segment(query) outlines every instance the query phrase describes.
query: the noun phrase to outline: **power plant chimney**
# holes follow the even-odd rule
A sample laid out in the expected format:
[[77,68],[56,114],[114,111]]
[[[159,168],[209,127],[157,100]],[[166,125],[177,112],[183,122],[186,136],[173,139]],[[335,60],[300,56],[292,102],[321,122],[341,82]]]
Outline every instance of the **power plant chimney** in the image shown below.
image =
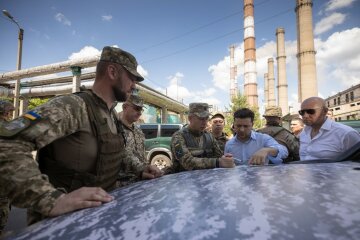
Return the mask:
[[269,88],[268,79],[268,75],[266,72],[264,75],[264,105],[267,106],[269,105]]
[[257,107],[258,105],[257,81],[256,76],[256,55],[255,42],[254,19],[254,7],[253,0],[244,0],[244,94],[250,106],[254,106]]
[[267,106],[276,106],[275,90],[275,86],[274,69],[274,62],[273,58],[268,58],[268,79],[269,97],[268,101],[269,105]]
[[236,68],[234,62],[234,57],[235,45],[231,45],[230,48],[230,99],[232,99],[237,96],[238,92],[238,86],[236,76]]
[[309,97],[318,96],[317,82],[316,65],[316,61],[315,56],[316,52],[314,49],[314,43],[312,21],[312,0],[296,0],[296,7],[295,9],[297,21],[297,43],[298,75],[298,101],[301,102]]
[[276,32],[277,42],[277,74],[278,84],[277,88],[278,96],[278,104],[280,108],[281,106],[283,116],[288,114],[288,87],[286,75],[286,64],[285,43],[284,36],[285,32],[284,28],[277,28]]

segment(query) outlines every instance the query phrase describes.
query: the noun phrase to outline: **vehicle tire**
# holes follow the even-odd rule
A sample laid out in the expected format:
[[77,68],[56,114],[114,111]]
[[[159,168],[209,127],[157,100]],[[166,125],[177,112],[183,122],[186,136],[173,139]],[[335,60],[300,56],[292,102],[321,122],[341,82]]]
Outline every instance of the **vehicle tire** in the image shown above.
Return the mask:
[[151,165],[155,165],[160,169],[164,169],[162,168],[168,167],[172,165],[171,159],[167,156],[163,154],[158,154],[154,156],[151,160]]

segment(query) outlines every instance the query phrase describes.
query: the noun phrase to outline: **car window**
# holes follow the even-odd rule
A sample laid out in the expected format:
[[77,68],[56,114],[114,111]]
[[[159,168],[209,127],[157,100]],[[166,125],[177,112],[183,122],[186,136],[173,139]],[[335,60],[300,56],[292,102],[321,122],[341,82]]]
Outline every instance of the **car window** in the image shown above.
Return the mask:
[[158,129],[158,125],[156,124],[147,125],[149,124],[145,125],[140,125],[140,127],[142,130],[145,136],[145,140],[146,139],[156,138],[157,136]]
[[160,129],[161,135],[159,136],[166,137],[171,137],[174,133],[180,129],[180,125],[161,125],[161,131]]

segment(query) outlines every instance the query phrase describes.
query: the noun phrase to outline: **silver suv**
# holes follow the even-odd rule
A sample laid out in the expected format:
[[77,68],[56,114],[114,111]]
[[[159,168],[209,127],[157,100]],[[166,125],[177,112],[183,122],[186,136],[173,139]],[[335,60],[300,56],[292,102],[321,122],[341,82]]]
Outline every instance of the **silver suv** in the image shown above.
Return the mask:
[[145,136],[145,145],[146,157],[149,162],[153,165],[155,165],[161,169],[172,165],[172,156],[170,148],[171,138],[174,133],[184,126],[181,124],[141,124],[139,125]]

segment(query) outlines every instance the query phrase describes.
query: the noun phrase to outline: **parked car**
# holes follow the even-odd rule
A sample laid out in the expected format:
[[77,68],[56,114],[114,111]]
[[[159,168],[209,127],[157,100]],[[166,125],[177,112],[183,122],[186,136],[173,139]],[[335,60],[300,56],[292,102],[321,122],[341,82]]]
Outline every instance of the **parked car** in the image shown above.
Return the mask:
[[184,126],[181,124],[141,124],[140,127],[145,135],[145,143],[146,157],[149,162],[153,165],[155,165],[161,169],[168,166],[172,166],[172,156],[170,148],[171,136],[177,131]]
[[338,122],[351,127],[358,131],[360,134],[360,120],[343,120],[345,121],[340,121]]
[[360,187],[360,161],[354,161],[314,163],[305,161],[294,164],[250,167],[242,165],[231,169],[211,169],[182,172],[151,180],[138,182],[111,192],[115,200],[99,207],[82,210],[54,218],[44,220],[4,239],[63,239],[67,240],[76,239],[117,239],[121,240],[146,239],[160,240],[165,239],[196,239],[203,240],[220,239],[327,239],[359,239],[360,233]]

